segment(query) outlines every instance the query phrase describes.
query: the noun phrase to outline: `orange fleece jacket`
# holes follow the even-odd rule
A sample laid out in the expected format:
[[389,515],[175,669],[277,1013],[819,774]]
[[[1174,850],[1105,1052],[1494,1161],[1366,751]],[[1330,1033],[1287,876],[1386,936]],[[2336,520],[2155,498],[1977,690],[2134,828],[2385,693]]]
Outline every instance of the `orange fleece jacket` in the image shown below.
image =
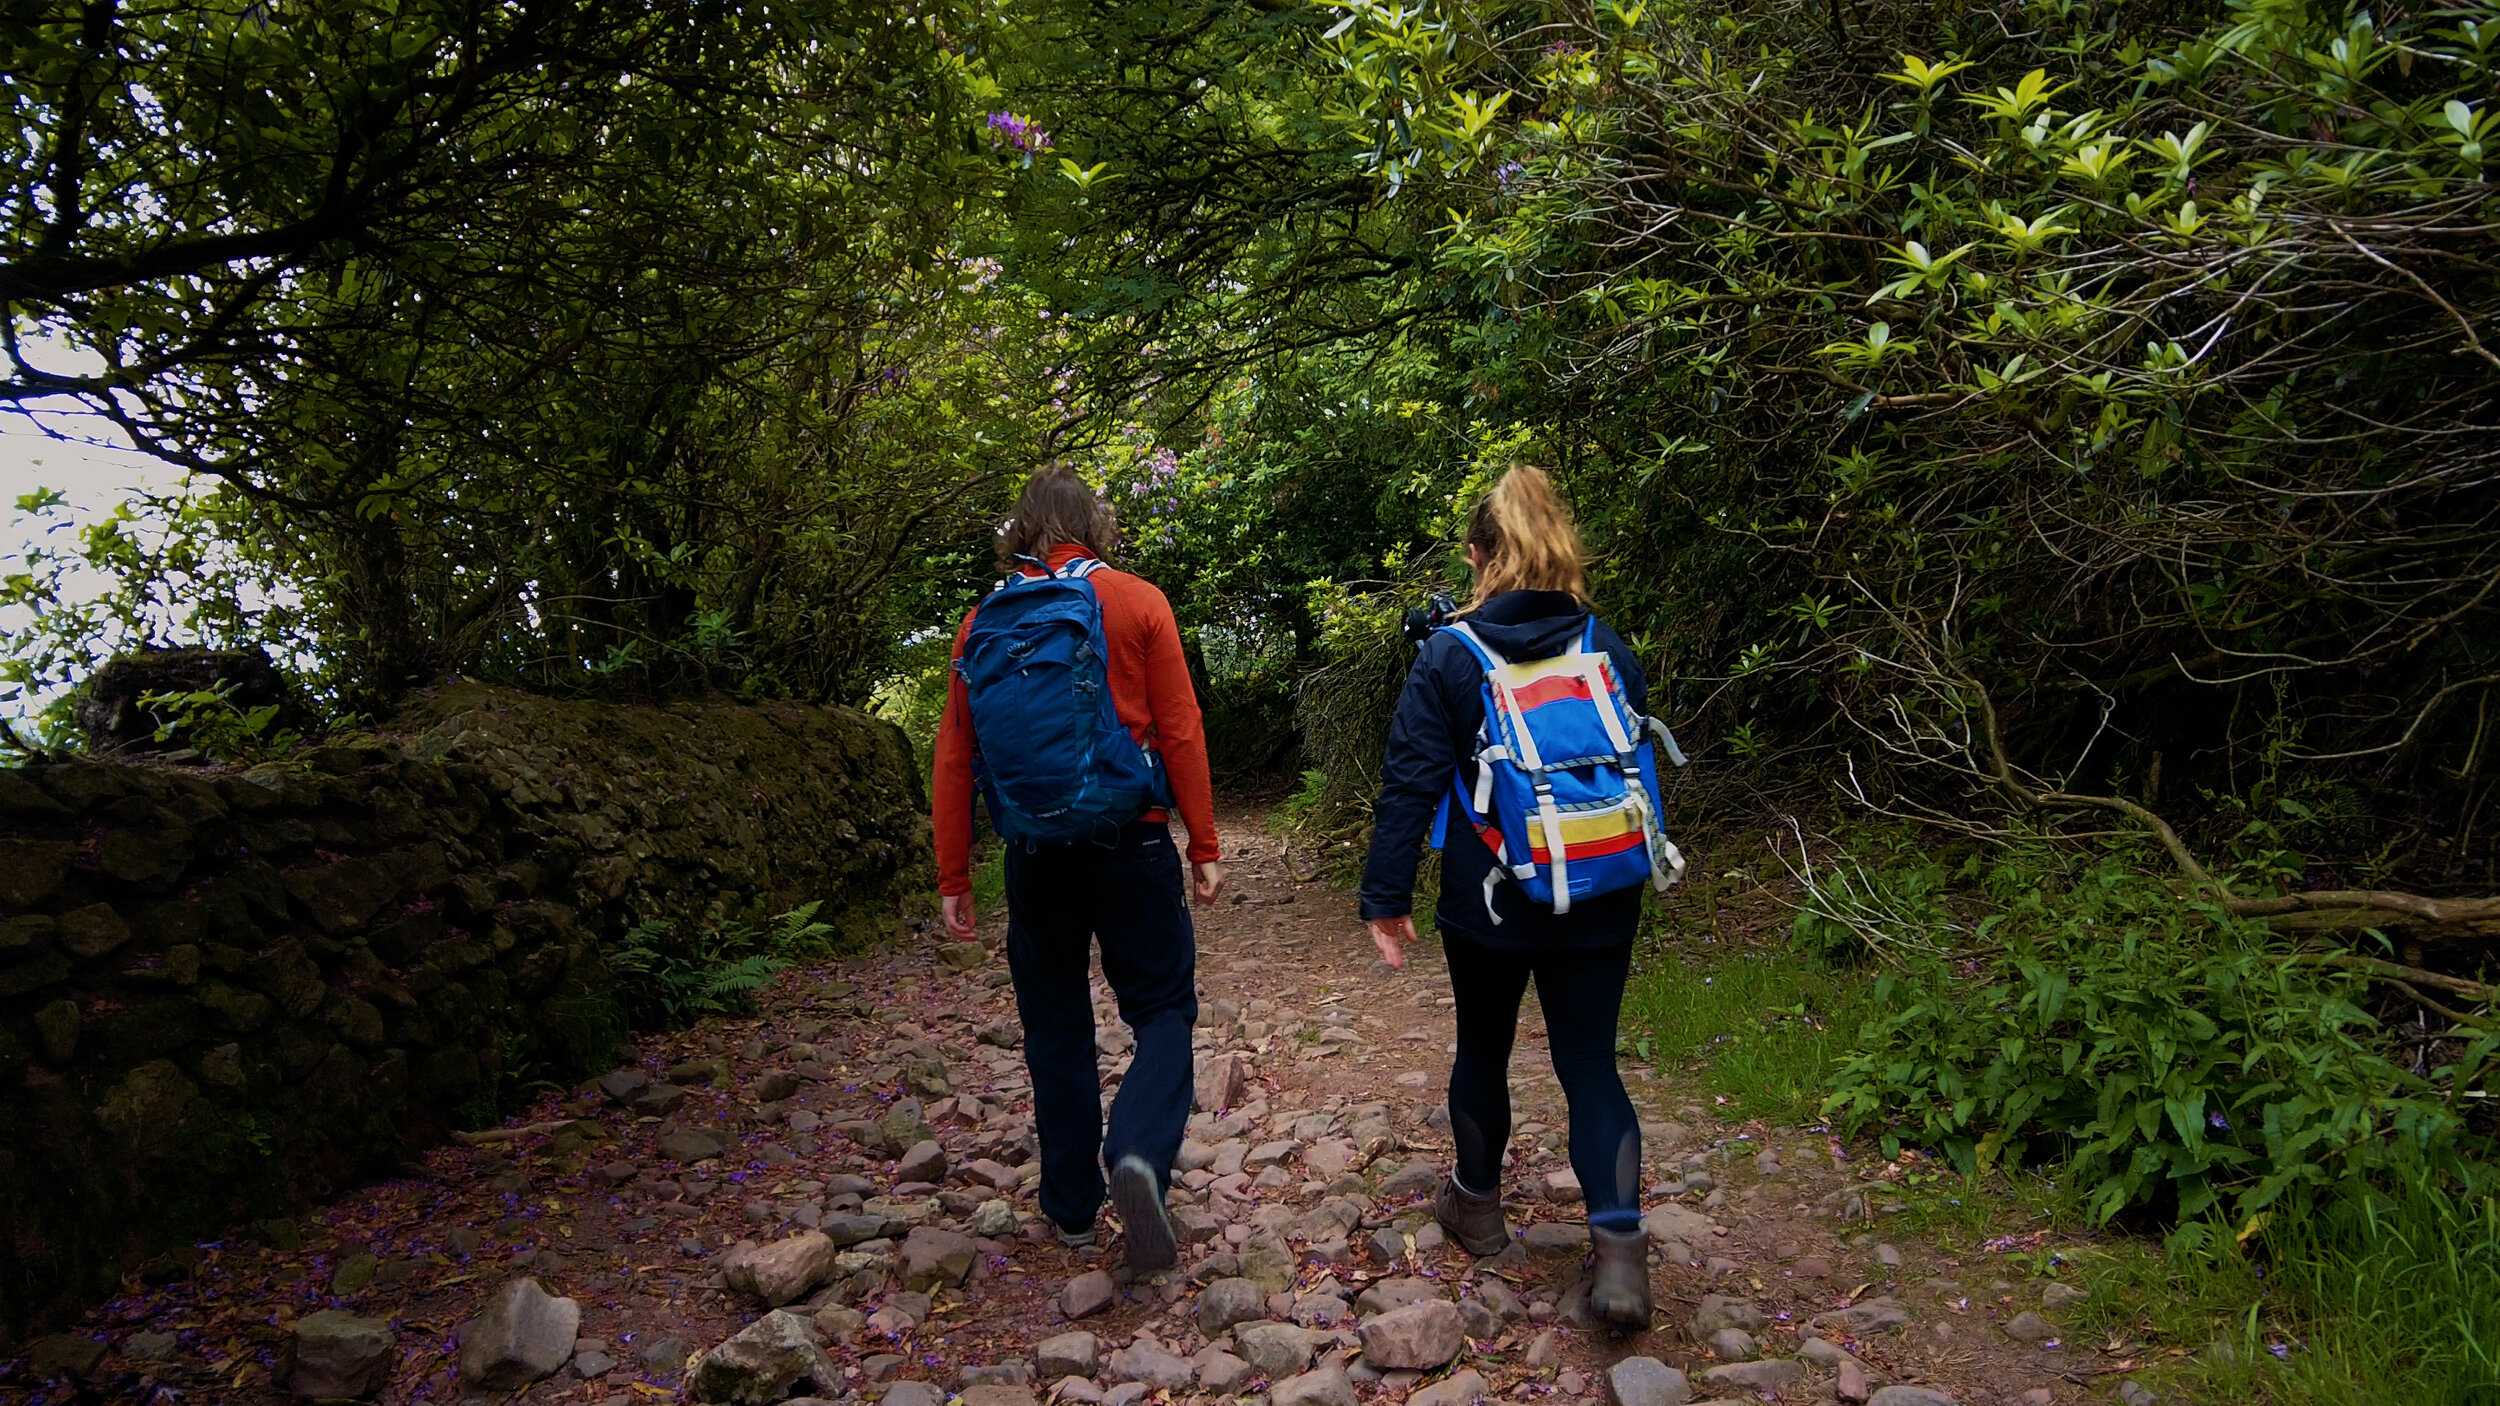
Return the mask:
[[[1091,575],[1101,607],[1109,656],[1105,669],[1118,716],[1140,745],[1159,752],[1189,836],[1187,857],[1191,863],[1216,862],[1220,855],[1201,717],[1170,605],[1159,589],[1142,578],[1107,567]],[[950,666],[947,702],[935,743],[932,807],[942,896],[970,893],[975,739],[963,679]],[[1085,553],[1082,547],[1064,543],[1048,555],[1054,569]],[[953,654],[958,659],[978,608],[963,617]],[[1165,819],[1162,811],[1151,811],[1146,819]]]

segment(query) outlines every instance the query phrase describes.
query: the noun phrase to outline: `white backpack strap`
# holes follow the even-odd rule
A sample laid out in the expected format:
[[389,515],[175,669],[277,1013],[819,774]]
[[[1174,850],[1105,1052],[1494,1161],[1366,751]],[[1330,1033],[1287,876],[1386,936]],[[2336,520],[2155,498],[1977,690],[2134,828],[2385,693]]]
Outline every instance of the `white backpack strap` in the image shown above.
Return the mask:
[[1480,664],[1489,672],[1507,664],[1506,658],[1482,639],[1467,622],[1461,621],[1442,627],[1461,639],[1479,659]]
[[1595,647],[1594,630],[1596,619],[1592,616],[1572,654],[1577,675],[1588,689],[1604,730],[1627,770],[1631,769],[1637,728],[1627,729],[1627,703],[1619,704],[1616,694],[1606,681],[1606,655]]
[[1553,797],[1550,784],[1540,775],[1536,788],[1539,804],[1539,815],[1549,849],[1549,867],[1554,894],[1553,911],[1558,915],[1568,913],[1570,906],[1570,896],[1568,888],[1568,861],[1565,853],[1560,814]]
[[1652,716],[1645,719],[1645,727],[1659,742],[1664,752],[1674,765],[1682,768],[1690,763],[1683,752],[1668,727],[1658,717]]
[[1636,745],[1632,734],[1627,731],[1621,707],[1608,686],[1604,672],[1604,656],[1599,654],[1584,654],[1579,657],[1577,672],[1588,688],[1593,702],[1609,741],[1620,756],[1629,759]]
[[1509,722],[1508,730],[1514,744],[1512,759],[1526,771],[1539,772],[1545,768],[1535,740],[1526,725],[1524,716],[1499,674],[1508,664],[1506,658],[1481,639],[1466,622],[1460,622],[1446,627],[1465,641],[1483,664],[1488,697]]

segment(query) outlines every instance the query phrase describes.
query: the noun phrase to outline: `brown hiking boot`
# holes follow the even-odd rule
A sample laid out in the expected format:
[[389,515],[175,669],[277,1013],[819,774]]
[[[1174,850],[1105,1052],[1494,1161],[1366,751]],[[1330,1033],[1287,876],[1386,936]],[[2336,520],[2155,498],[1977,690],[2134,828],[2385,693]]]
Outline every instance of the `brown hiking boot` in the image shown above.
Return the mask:
[[1435,1216],[1441,1226],[1471,1254],[1482,1256],[1497,1254],[1510,1245],[1512,1237],[1502,1212],[1498,1193],[1481,1195],[1467,1191],[1459,1185],[1454,1176],[1445,1177],[1435,1205]]
[[1591,1225],[1590,1229],[1594,1276],[1587,1303],[1598,1319],[1619,1331],[1634,1332],[1645,1331],[1651,1326],[1653,1301],[1647,1253],[1650,1239],[1646,1230],[1619,1231]]

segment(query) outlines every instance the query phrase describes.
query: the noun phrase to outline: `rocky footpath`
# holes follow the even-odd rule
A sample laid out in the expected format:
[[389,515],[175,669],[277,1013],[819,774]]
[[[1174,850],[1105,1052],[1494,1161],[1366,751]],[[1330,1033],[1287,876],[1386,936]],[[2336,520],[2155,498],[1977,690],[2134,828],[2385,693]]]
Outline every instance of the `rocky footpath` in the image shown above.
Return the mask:
[[[1626,1067],[1644,1116],[1659,1315],[1652,1331],[1623,1339],[1594,1329],[1585,1307],[1585,1236],[1537,1021],[1523,1033],[1509,1183],[1515,1244],[1479,1261],[1445,1240],[1428,1209],[1449,1146],[1439,1102],[1449,1042],[1447,983],[1427,952],[1403,975],[1381,970],[1344,904],[1237,814],[1234,895],[1203,918],[1199,1096],[1172,1201],[1184,1252],[1178,1272],[1139,1279],[1121,1269],[1116,1225],[1095,1249],[1062,1248],[1036,1210],[1027,1082],[1006,974],[991,948],[922,939],[836,969],[784,975],[760,1016],[645,1042],[639,1061],[544,1099],[523,1118],[428,1156],[424,1175],[355,1194],[293,1228],[298,1245],[212,1243],[191,1278],[130,1292],[13,1363],[11,1384],[40,1400],[178,1392],[191,1399],[781,1403],[998,1406],[1236,1400],[1263,1406],[1464,1405],[1486,1397],[1574,1406],[1676,1406],[1708,1400],[1986,1406],[2148,1399],[2115,1354],[2062,1339],[2071,1286],[2004,1273],[2013,1261],[1958,1263],[1885,1229],[1901,1165],[1861,1165],[1824,1134],[1722,1123],[1645,1066]],[[1129,1040],[1098,983],[1099,1048],[1108,1086],[1125,1066]]]

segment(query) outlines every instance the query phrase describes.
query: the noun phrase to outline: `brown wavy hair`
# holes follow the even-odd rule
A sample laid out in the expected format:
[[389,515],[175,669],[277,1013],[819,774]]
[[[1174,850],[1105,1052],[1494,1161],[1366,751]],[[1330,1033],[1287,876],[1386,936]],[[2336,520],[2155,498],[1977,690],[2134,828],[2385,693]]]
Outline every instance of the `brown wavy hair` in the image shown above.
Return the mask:
[[1467,519],[1465,545],[1483,550],[1487,562],[1477,575],[1470,608],[1508,590],[1566,591],[1585,605],[1589,599],[1582,543],[1572,518],[1544,469],[1521,464],[1510,469],[1475,506]]
[[1012,573],[1025,564],[1020,558],[1046,559],[1053,548],[1066,542],[1082,546],[1107,564],[1116,564],[1121,543],[1119,528],[1112,510],[1071,467],[1055,462],[1040,469],[1028,479],[1009,517],[998,528],[995,559],[1001,573]]

